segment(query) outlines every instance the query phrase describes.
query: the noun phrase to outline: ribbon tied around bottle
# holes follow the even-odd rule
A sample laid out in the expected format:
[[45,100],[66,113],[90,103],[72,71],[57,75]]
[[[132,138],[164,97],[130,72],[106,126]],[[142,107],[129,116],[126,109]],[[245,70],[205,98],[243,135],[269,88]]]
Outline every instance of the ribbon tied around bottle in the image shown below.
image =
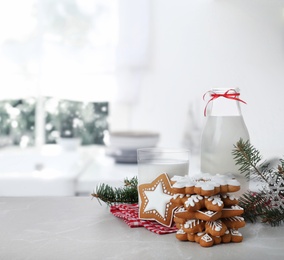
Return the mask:
[[235,100],[241,102],[245,104],[247,104],[247,103],[239,98],[240,94],[239,92],[238,92],[234,89],[230,89],[223,93],[216,93],[212,91],[210,91],[206,92],[203,96],[203,101],[209,92],[210,94],[211,99],[208,100],[206,105],[204,109],[204,115],[206,118],[207,108],[210,102],[220,97],[223,97],[229,99]]

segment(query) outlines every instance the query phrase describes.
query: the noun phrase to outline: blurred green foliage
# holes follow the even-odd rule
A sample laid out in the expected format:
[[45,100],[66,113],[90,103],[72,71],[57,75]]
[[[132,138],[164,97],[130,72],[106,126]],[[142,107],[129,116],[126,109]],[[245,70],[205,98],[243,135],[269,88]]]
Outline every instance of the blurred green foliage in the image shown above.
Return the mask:
[[[87,102],[80,102],[65,100],[59,100],[52,98],[45,98],[45,133],[46,143],[50,144],[55,143],[58,137],[70,138],[75,137],[80,137],[82,140],[82,145],[97,144],[104,144],[104,135],[108,128],[108,124],[107,120],[108,116],[108,102],[101,102],[97,103]],[[36,102],[36,98],[28,98],[30,99],[14,100],[6,100],[0,101],[0,145],[15,145],[30,146],[35,144],[35,124]]]

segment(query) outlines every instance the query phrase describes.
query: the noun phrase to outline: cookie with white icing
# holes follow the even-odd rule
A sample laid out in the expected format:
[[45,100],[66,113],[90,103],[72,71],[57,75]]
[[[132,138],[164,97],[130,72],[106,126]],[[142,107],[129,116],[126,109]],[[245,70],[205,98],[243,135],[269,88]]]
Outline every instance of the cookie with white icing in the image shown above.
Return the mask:
[[180,177],[175,179],[176,187],[185,188],[185,194],[174,195],[173,199],[171,200],[174,205],[179,205],[174,214],[174,221],[178,230],[177,239],[184,241],[198,242],[203,247],[208,247],[222,243],[240,242],[244,239],[238,229],[245,226],[245,221],[241,216],[245,210],[238,205],[239,199],[229,192],[234,192],[239,190],[240,186],[238,181],[233,176],[219,175],[213,176],[208,174],[191,177]]
[[181,207],[177,208],[174,214],[174,217],[184,219],[192,219],[196,218],[195,216],[196,212],[192,211],[190,211],[186,210],[182,205]]
[[244,227],[246,223],[245,222],[243,217],[239,216],[235,216],[227,218],[222,218],[222,221],[228,228],[233,229],[238,229]]
[[173,185],[174,190],[175,188],[175,193],[196,194],[204,196],[211,196],[220,193],[235,192],[240,190],[240,183],[233,177],[229,175],[220,175],[201,174],[197,175],[184,177],[180,176],[175,176],[171,178],[171,182]]
[[170,227],[172,223],[174,211],[176,206],[170,201],[174,194],[167,174],[161,174],[155,179],[150,183],[140,184],[138,187],[138,192],[140,200],[139,213],[139,218],[145,220],[154,220],[165,226]]
[[200,219],[206,221],[214,221],[218,219],[222,216],[222,212],[220,211],[214,211],[206,209],[202,209],[204,210],[197,210],[195,213],[195,218]]
[[243,214],[244,210],[243,208],[238,205],[233,205],[229,207],[224,207],[222,210],[222,215],[221,213],[222,217],[221,215],[222,218],[227,218],[235,216],[239,216]]
[[183,205],[184,201],[183,203],[183,199],[185,196],[185,194],[174,194],[172,198],[171,197],[170,202],[174,205],[178,207]]
[[207,233],[213,236],[220,236],[224,235],[227,229],[227,227],[221,220],[217,220],[215,221],[207,221],[205,225],[206,233]]
[[242,242],[243,238],[242,234],[236,229],[230,229],[231,238],[231,242],[237,243]]
[[224,204],[219,194],[217,195],[216,195],[208,197],[205,198],[205,206],[208,210],[217,211],[222,211],[222,210],[224,206]]
[[172,186],[173,190],[174,193],[179,194],[185,194],[185,190],[186,182],[179,181],[175,182]]
[[206,233],[202,236],[201,237],[199,241],[199,244],[203,247],[210,247],[214,245],[214,241],[212,237],[208,234]]
[[228,180],[228,192],[236,192],[240,190],[240,185],[239,181],[238,181],[235,179],[230,179],[232,180]]
[[212,176],[211,180],[216,182],[220,184],[220,193],[227,193],[228,191],[228,181],[230,177],[229,177],[225,175],[217,174],[213,176]]
[[194,211],[199,210],[204,207],[204,197],[196,194],[197,195],[192,195],[185,200],[184,203],[184,208],[189,211]]
[[176,238],[181,241],[187,241],[188,240],[187,235],[187,234],[181,227],[176,233]]
[[218,193],[219,191],[220,185],[215,182],[209,181],[205,181],[201,180],[197,182],[194,188],[194,192],[197,194],[204,196],[211,196]]
[[206,233],[204,230],[203,232],[199,232],[195,234],[194,241],[197,243],[199,243],[202,236],[206,234]]
[[196,184],[196,182],[190,180],[186,182],[185,187],[185,193],[188,194],[194,194],[194,188]]
[[183,230],[188,233],[193,233],[202,232],[204,230],[205,226],[205,221],[197,219],[190,219],[185,222],[185,224],[183,224]]
[[231,194],[222,194],[221,197],[225,207],[229,207],[234,205],[238,205],[239,204],[239,200],[235,195]]

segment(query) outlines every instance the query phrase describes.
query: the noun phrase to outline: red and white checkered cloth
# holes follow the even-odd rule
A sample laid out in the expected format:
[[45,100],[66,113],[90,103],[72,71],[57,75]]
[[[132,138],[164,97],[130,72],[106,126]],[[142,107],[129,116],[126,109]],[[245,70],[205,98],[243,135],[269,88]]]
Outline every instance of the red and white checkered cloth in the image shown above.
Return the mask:
[[143,220],[139,219],[138,212],[139,212],[139,208],[138,204],[118,204],[116,205],[112,205],[110,209],[111,213],[115,216],[124,220],[129,227],[133,228],[140,227],[144,227],[150,231],[160,235],[165,234],[175,233],[177,230],[176,226],[172,227],[166,227],[162,225],[155,221],[145,220]]

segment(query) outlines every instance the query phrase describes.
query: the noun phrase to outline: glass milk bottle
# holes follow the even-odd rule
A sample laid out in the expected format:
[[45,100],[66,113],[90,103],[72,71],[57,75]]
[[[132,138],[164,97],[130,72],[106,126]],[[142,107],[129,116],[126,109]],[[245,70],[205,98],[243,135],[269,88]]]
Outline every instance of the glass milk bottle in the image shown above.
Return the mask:
[[238,170],[239,166],[236,166],[232,153],[234,146],[241,138],[245,141],[249,140],[249,134],[247,129],[241,112],[240,103],[246,103],[240,99],[240,92],[238,88],[234,89],[226,89],[216,88],[208,92],[205,96],[208,95],[208,102],[205,108],[204,113],[207,119],[202,135],[201,146],[201,170],[203,173],[222,174],[233,174],[241,184],[241,191],[236,195],[240,195],[248,189],[248,183],[244,175],[241,175]]

